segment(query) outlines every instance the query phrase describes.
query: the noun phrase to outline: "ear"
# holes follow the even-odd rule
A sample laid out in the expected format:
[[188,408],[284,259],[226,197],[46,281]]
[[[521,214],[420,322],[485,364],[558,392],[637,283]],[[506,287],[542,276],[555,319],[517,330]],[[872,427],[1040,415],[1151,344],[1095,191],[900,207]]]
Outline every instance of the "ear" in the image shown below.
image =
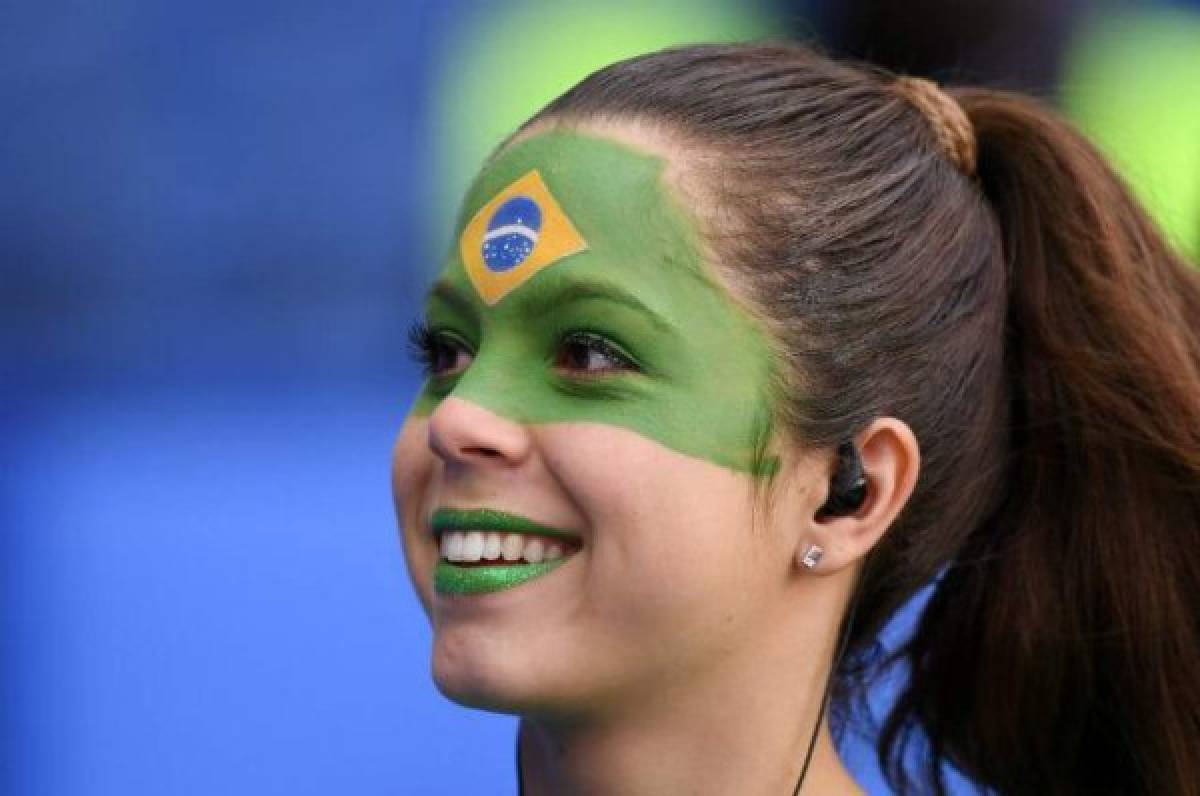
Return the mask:
[[[801,535],[795,557],[797,564],[817,574],[829,574],[841,571],[864,558],[891,525],[911,496],[917,480],[920,460],[919,446],[915,436],[907,424],[895,418],[883,417],[873,421],[854,441],[861,458],[867,485],[866,501],[856,510],[843,515],[821,516],[819,503],[806,518],[807,531]],[[811,567],[803,563],[813,544],[821,549],[819,561]],[[828,496],[828,477],[823,495]],[[830,462],[830,477],[836,463]]]

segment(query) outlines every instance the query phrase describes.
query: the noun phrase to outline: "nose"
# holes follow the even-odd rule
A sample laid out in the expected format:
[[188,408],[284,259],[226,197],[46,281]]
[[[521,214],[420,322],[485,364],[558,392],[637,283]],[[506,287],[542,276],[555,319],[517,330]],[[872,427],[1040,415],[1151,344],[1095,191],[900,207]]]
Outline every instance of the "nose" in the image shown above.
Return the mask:
[[429,417],[429,443],[431,450],[447,464],[489,464],[508,466],[519,464],[530,454],[531,442],[528,430],[523,424],[507,419],[471,402],[452,396],[442,400]]

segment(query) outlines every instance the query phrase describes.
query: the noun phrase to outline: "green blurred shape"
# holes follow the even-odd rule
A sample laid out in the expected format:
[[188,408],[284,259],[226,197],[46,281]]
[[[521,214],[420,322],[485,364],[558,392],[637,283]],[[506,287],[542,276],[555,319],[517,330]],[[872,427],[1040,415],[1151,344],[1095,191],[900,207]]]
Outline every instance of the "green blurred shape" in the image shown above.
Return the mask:
[[706,41],[737,41],[778,34],[761,2],[657,2],[618,0],[591,3],[538,0],[487,4],[471,15],[448,45],[435,87],[433,120],[437,126],[433,142],[439,167],[433,176],[437,186],[435,227],[441,232],[439,246],[448,239],[459,200],[487,155],[504,138],[541,107],[596,69],[621,59],[674,45]]
[[1085,27],[1070,55],[1063,92],[1064,108],[1112,160],[1176,247],[1195,262],[1200,262],[1200,15],[1183,9],[1158,9],[1135,11],[1124,10],[1100,15]]

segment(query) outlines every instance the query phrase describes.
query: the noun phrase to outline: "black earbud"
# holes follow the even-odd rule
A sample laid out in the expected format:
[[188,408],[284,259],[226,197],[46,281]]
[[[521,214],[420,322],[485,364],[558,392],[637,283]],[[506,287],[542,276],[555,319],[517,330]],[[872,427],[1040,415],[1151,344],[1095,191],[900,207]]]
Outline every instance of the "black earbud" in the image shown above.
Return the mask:
[[818,519],[834,516],[842,516],[854,513],[863,505],[867,496],[867,480],[864,472],[860,454],[852,442],[848,441],[840,444],[837,451],[837,459],[835,471],[831,479],[830,490],[827,500],[817,513]]

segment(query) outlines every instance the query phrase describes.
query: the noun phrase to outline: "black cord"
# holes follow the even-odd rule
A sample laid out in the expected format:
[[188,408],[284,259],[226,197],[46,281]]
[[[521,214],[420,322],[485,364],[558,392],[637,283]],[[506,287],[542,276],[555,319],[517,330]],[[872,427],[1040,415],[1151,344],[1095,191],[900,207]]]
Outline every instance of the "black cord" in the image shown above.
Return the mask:
[[518,730],[516,740],[516,766],[517,774],[518,796],[524,796],[525,792],[523,769],[521,765],[521,731],[520,724],[518,724]]
[[856,582],[855,589],[851,597],[850,605],[838,650],[832,663],[825,685],[816,721],[799,778],[791,796],[798,796],[806,777],[814,752],[816,743],[831,694],[831,688],[834,678],[846,651],[857,607],[859,590]]

